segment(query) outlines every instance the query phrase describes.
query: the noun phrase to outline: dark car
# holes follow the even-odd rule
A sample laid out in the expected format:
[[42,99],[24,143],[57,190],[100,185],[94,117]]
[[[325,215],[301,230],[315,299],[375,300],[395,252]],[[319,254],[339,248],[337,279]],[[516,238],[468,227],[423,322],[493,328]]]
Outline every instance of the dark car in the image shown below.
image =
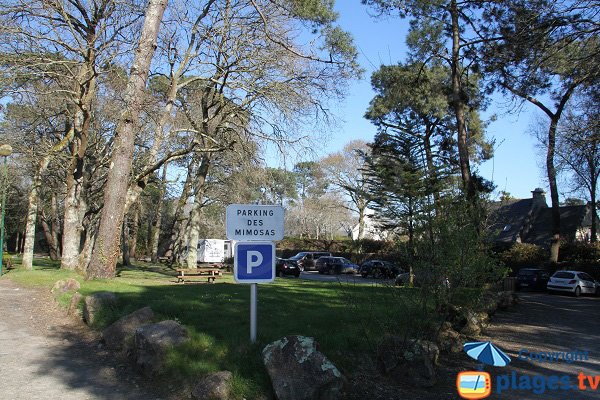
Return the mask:
[[542,269],[538,268],[523,268],[518,271],[516,278],[516,289],[519,290],[525,288],[536,290],[545,290],[547,284],[550,277],[549,273]]
[[333,274],[350,273],[354,273],[358,271],[358,266],[350,261],[342,257],[333,257],[325,256],[318,259],[315,264],[318,270],[319,274]]
[[301,272],[300,269],[296,263],[287,259],[282,259],[277,256],[276,263],[276,273],[278,277],[283,277],[287,275],[291,275],[299,278]]
[[301,252],[290,258],[289,259],[297,264],[301,271],[307,271],[316,269],[315,263],[317,259],[323,256],[329,256],[333,255],[329,252],[319,252],[307,251],[305,252]]
[[359,268],[359,272],[362,277],[366,278],[370,276],[377,278],[391,279],[396,277],[396,276],[404,271],[399,267],[391,262],[379,260],[371,260],[363,263]]

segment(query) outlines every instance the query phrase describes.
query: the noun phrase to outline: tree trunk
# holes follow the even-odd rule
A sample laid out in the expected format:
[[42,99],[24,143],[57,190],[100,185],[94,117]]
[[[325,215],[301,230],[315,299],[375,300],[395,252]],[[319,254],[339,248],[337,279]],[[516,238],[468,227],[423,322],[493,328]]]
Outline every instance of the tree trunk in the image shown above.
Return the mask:
[[[163,110],[162,115],[156,128],[155,140],[149,152],[147,166],[150,166],[156,163],[158,154],[162,147],[163,139],[163,132],[168,123],[171,118],[172,110],[178,91],[178,84],[181,71],[178,71],[178,73],[172,77],[167,97],[167,101]],[[128,188],[128,194],[125,209],[125,213],[127,213],[131,205],[133,205],[137,200],[147,184],[150,174],[148,174],[141,179],[136,180],[136,182]],[[166,168],[166,163],[162,165]]]
[[458,141],[457,142],[462,182],[467,198],[472,199],[476,193],[472,185],[468,144],[468,136],[465,119],[465,106],[464,91],[462,90],[460,60],[460,35],[459,14],[456,0],[451,0],[450,10],[452,25],[452,38],[453,36],[451,69],[452,81],[452,106],[456,117]]
[[127,266],[131,265],[130,257],[129,242],[129,228],[127,219],[125,216],[122,226],[122,233],[121,237],[122,249],[122,256],[123,266]]
[[600,167],[595,161],[597,158],[598,152],[600,152],[600,148],[598,147],[600,138],[596,135],[591,139],[592,141],[593,150],[589,156],[588,154],[588,161],[590,173],[590,196],[592,212],[591,231],[590,240],[592,243],[596,243],[598,239],[597,228],[597,201],[596,197],[598,181],[598,168]]
[[358,210],[359,215],[358,232],[358,238],[356,239],[360,240],[364,238],[365,222],[365,208],[367,207],[359,207]]
[[51,260],[58,260],[59,258],[58,253],[54,239],[52,235],[52,230],[44,213],[43,208],[41,213],[40,218],[42,229],[49,248],[49,252]]
[[83,227],[83,219],[87,206],[83,198],[84,170],[85,155],[88,145],[89,113],[81,109],[76,111],[74,119],[73,127],[75,134],[75,139],[72,145],[72,159],[67,178],[67,191],[64,204],[63,235],[61,265],[61,269],[75,270],[80,268],[79,260]]
[[87,210],[87,204],[84,198],[85,164],[86,151],[88,147],[89,133],[91,122],[91,111],[93,107],[93,101],[96,95],[96,77],[94,67],[95,60],[92,53],[77,79],[77,92],[83,87],[70,130],[72,130],[74,138],[72,145],[72,158],[67,177],[67,192],[64,204],[63,233],[61,264],[61,268],[71,270],[84,269],[85,265],[80,265],[80,254],[83,228],[83,219]]
[[62,253],[60,246],[59,231],[60,227],[60,223],[58,213],[58,202],[56,193],[53,192],[51,196],[51,218],[50,220],[51,234],[54,248],[56,249],[57,257],[60,258]]
[[41,185],[42,175],[48,167],[50,159],[49,154],[39,162],[37,170],[34,177],[28,200],[28,209],[26,222],[26,226],[22,264],[25,269],[30,270],[32,269],[32,265],[35,241],[35,236],[38,207],[38,190]]
[[560,214],[559,195],[557,186],[556,171],[554,164],[554,160],[556,141],[556,131],[558,124],[558,119],[552,117],[548,133],[548,145],[546,159],[547,174],[549,183],[551,200],[552,234],[550,252],[550,261],[555,263],[558,262],[560,243]]
[[203,204],[203,200],[204,186],[209,169],[210,164],[210,160],[209,156],[203,155],[200,161],[200,164],[196,174],[195,196],[193,206],[191,211],[188,224],[189,234],[187,245],[188,249],[187,257],[186,258],[187,268],[196,268],[198,259],[197,256],[197,245],[199,241],[200,226],[201,220],[201,211]]
[[173,222],[168,230],[171,234],[169,246],[167,253],[170,253],[171,263],[176,262],[180,264],[180,258],[179,258],[181,246],[180,241],[183,226],[185,225],[183,216],[182,216],[184,208],[191,193],[193,181],[193,167],[195,162],[193,157],[187,168],[186,180],[184,184],[182,192],[179,198],[175,209]]
[[140,207],[135,207],[132,224],[132,228],[130,234],[130,243],[129,248],[130,254],[133,259],[137,259],[137,239],[139,227]]
[[595,190],[595,184],[593,190],[591,193],[592,222],[591,223],[591,233],[590,240],[592,243],[596,243],[598,239],[597,232],[597,217],[598,219],[597,211],[596,202],[597,204]]
[[156,213],[152,237],[151,252],[151,261],[155,264],[158,260],[158,253],[160,234],[162,219],[162,215],[165,192],[166,192],[167,170],[168,165],[166,162],[163,166],[162,177],[160,185],[159,193],[159,197],[156,209]]
[[81,272],[85,275],[87,267],[90,263],[92,255],[92,251],[95,243],[96,238],[95,234],[97,226],[97,221],[91,221],[87,229],[83,232],[84,236],[84,244],[79,257],[79,263],[82,267]]
[[104,203],[98,234],[91,261],[86,275],[88,279],[99,278],[111,278],[115,276],[116,263],[119,251],[119,233],[124,216],[125,205],[134,149],[135,130],[138,123],[151,62],[157,46],[156,42],[162,19],[168,0],[150,0],[148,4],[143,27],[131,70],[125,94],[125,110],[117,126],[113,152],[105,190]]

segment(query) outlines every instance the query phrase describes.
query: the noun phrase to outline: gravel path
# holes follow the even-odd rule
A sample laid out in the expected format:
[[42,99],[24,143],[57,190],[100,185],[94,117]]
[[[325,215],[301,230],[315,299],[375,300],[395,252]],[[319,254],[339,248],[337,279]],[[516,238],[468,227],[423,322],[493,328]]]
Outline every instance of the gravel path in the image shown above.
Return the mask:
[[0,280],[0,399],[13,400],[82,400],[86,399],[95,400],[138,400],[165,399],[158,391],[148,389],[148,383],[131,372],[128,365],[120,362],[113,356],[98,346],[98,337],[81,323],[65,316],[65,312],[58,307],[49,293],[37,289],[21,288],[5,277]]

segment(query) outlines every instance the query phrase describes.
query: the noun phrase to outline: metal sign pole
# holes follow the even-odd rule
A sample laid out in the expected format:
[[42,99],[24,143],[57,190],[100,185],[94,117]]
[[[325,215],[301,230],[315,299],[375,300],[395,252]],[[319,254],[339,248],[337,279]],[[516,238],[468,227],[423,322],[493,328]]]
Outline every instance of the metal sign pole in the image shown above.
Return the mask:
[[257,284],[253,282],[250,286],[250,339],[251,343],[256,343],[257,333]]

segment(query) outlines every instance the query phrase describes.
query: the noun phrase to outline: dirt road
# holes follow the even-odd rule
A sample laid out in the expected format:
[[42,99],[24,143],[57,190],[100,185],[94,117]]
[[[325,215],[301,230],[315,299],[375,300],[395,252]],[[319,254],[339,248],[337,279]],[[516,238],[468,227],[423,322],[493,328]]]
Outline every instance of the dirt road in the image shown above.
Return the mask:
[[148,390],[148,385],[143,379],[133,374],[126,365],[121,363],[99,347],[97,337],[81,324],[66,317],[64,311],[58,309],[50,294],[39,290],[20,288],[5,277],[0,280],[0,399],[13,400],[103,400],[108,399],[115,400],[162,399],[165,395],[157,395],[155,391]]

